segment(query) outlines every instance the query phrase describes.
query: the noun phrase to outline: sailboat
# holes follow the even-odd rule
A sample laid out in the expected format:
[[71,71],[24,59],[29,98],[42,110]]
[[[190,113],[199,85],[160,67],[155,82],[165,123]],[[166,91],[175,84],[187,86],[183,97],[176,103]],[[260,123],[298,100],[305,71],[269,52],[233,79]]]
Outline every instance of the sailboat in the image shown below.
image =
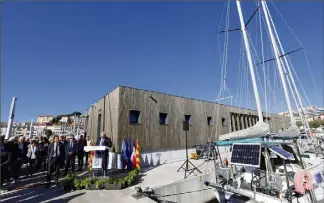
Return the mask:
[[[270,128],[269,124],[265,123],[263,120],[263,116],[262,114],[260,98],[256,79],[254,67],[251,54],[250,47],[248,40],[248,38],[241,8],[242,7],[238,6],[238,12],[240,19],[241,28],[244,41],[245,48],[249,67],[252,83],[257,110],[259,120],[258,121],[255,125],[246,129],[239,131],[232,132],[218,136],[218,140],[225,140],[240,139],[244,139],[259,138],[265,136],[269,133]],[[237,3],[240,4],[240,2]]]
[[[319,201],[324,201],[323,192],[323,173],[321,169],[321,165],[312,166],[315,162],[311,163],[310,158],[303,158],[299,148],[299,144],[295,142],[300,133],[293,115],[291,103],[287,86],[287,81],[297,107],[299,106],[303,107],[300,96],[293,78],[287,61],[281,44],[275,27],[272,20],[266,1],[262,0],[261,4],[276,63],[278,69],[291,122],[289,128],[279,133],[270,133],[269,125],[263,121],[260,100],[254,70],[248,37],[245,25],[240,1],[236,0],[236,5],[240,20],[241,30],[244,42],[246,55],[248,62],[259,119],[259,122],[250,128],[218,136],[217,146],[231,145],[231,160],[223,163],[222,157],[220,164],[215,172],[215,182],[204,182],[208,186],[216,188],[215,195],[219,202],[265,202],[269,201],[274,202],[287,202],[291,203],[304,202],[311,203]],[[302,176],[296,176],[297,171],[299,175],[303,172],[307,173],[308,182],[306,188],[303,184]],[[302,110],[298,112],[305,128],[309,130],[309,126],[306,119],[304,119]],[[262,138],[270,135],[277,140],[264,140]],[[298,192],[297,188],[304,187],[305,192]],[[293,142],[289,143],[282,140],[289,140]]]

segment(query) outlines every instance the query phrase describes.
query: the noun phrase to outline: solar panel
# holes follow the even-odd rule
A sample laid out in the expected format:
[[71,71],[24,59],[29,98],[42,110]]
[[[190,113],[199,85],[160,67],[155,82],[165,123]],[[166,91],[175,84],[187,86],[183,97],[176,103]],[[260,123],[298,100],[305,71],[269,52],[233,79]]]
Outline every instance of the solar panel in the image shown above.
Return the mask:
[[247,166],[260,167],[261,149],[261,144],[259,143],[236,143],[232,145],[232,149],[231,164],[236,165],[242,165]]
[[276,146],[272,147],[269,148],[269,149],[280,157],[286,160],[288,159],[290,160],[294,160],[294,158],[293,154],[292,154],[289,152],[285,150],[280,147]]

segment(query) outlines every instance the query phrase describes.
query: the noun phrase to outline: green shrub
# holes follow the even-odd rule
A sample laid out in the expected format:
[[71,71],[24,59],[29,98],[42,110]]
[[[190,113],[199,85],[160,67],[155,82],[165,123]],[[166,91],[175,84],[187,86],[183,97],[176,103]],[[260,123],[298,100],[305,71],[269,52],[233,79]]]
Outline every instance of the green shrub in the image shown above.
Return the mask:
[[95,184],[96,186],[96,188],[101,189],[103,189],[104,185],[108,182],[108,179],[104,178],[100,178],[102,179],[98,179]]
[[131,186],[135,182],[140,170],[136,169],[130,171],[126,177],[122,178],[101,178],[99,179],[96,177],[79,178],[74,174],[68,174],[63,181],[63,186],[66,188],[86,189],[90,188],[90,185],[95,185],[95,187],[99,189],[103,189],[105,184],[119,184]]

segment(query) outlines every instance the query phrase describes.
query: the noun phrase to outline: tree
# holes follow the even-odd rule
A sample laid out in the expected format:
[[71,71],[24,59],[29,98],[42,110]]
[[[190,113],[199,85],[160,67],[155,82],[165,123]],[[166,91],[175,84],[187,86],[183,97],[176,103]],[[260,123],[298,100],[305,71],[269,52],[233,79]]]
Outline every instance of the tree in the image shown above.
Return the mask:
[[80,112],[76,111],[72,113],[71,112],[70,116],[76,115],[77,116],[81,116],[83,114]]
[[69,114],[65,114],[59,115],[53,118],[51,122],[51,123],[55,124],[60,122],[58,121],[60,121],[62,117],[67,117],[74,116],[74,115],[78,116],[82,115],[82,113],[77,111],[74,112]]
[[296,124],[298,127],[302,126],[302,122],[301,121],[297,121]]
[[45,134],[47,137],[48,139],[52,134],[52,130],[49,129],[45,129]]
[[317,119],[315,120],[314,120],[310,122],[309,121],[309,126],[312,128],[317,128],[324,125],[324,120]]

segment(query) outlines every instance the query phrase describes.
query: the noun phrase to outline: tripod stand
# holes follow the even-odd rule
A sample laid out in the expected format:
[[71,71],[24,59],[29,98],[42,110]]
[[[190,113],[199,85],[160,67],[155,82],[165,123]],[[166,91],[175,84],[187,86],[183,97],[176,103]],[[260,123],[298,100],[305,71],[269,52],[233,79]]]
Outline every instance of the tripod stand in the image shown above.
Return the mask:
[[[187,132],[189,128],[189,124],[185,122],[184,123],[184,128],[183,126],[185,133],[186,141],[185,145],[186,143],[186,159],[185,161],[180,167],[177,171],[178,172],[182,169],[186,170],[185,171],[184,179],[185,178],[187,177],[196,170],[201,173],[203,173],[192,163],[191,163],[188,157],[188,153],[187,138]],[[194,168],[189,169],[189,164]],[[188,174],[187,176],[187,172],[189,172]]]

